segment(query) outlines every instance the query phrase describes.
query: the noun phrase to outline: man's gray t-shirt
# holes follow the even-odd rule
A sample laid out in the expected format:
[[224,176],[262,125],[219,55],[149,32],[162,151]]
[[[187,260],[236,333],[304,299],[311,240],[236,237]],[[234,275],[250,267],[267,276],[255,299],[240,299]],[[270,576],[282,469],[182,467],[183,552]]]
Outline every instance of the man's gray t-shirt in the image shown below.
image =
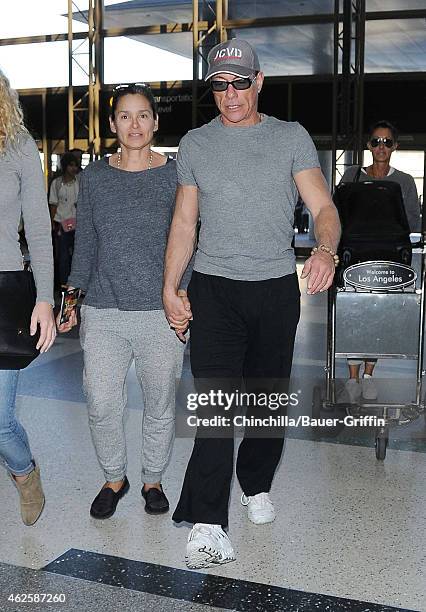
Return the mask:
[[297,198],[297,190],[293,178],[299,171],[319,167],[317,152],[311,138],[303,127],[297,122],[287,122],[263,115],[261,123],[248,127],[225,127],[218,116],[203,127],[190,131],[181,141],[178,156],[178,180],[180,184],[197,186],[199,191],[199,205],[201,224],[198,248],[193,269],[202,273],[238,280],[258,281],[287,275],[295,272],[295,257],[291,244],[293,236],[294,211]]

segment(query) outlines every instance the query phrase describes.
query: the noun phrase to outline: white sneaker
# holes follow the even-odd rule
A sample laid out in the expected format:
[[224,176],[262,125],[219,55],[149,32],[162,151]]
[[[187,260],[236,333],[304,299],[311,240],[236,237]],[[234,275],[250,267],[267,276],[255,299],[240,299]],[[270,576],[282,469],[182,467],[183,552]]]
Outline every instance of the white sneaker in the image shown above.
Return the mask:
[[350,403],[353,404],[357,403],[361,395],[361,387],[357,380],[353,378],[349,378],[345,383],[345,390],[347,394]]
[[235,560],[235,555],[229,538],[220,525],[200,523],[195,523],[189,535],[185,558],[188,568],[197,569],[211,567],[220,564],[224,564]]
[[276,515],[275,510],[268,493],[263,492],[252,496],[246,496],[243,492],[241,499],[241,503],[243,506],[247,506],[248,519],[255,524],[266,524],[274,521]]
[[378,391],[375,383],[373,378],[369,375],[364,375],[361,382],[362,391],[362,395],[364,399],[369,400],[376,400],[378,396]]

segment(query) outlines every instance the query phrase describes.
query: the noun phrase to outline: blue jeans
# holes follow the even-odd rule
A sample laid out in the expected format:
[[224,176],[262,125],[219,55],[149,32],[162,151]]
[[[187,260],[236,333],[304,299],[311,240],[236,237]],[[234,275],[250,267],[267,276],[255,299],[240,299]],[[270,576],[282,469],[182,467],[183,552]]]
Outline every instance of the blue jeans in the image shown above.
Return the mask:
[[61,284],[66,284],[70,273],[74,247],[75,231],[64,232],[63,229],[58,237],[58,268],[59,280]]
[[34,468],[28,438],[24,429],[17,419],[15,412],[15,401],[19,374],[19,370],[0,370],[0,458],[4,463],[8,471],[16,475],[24,475],[30,473]]

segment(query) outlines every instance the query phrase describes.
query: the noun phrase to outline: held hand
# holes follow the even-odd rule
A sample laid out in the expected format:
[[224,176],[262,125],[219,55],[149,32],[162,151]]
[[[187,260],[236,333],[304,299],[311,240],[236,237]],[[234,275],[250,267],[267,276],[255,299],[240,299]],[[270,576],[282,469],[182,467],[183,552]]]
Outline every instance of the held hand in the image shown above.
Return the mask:
[[302,279],[308,277],[308,287],[307,294],[312,295],[317,293],[326,291],[332,284],[335,271],[335,266],[333,256],[326,252],[321,252],[317,252],[306,260],[301,276]]
[[181,326],[178,325],[173,327],[178,338],[184,343],[186,343],[186,338],[184,334],[189,326],[189,321],[192,320],[192,315],[190,302],[187,296],[187,290],[179,289],[177,293],[182,300],[185,310],[190,318],[186,322],[186,323]]
[[36,347],[42,353],[48,351],[52,346],[56,336],[56,331],[52,305],[47,302],[37,302],[32,313],[30,327],[30,333],[33,337],[36,333],[38,325],[40,326],[40,337]]
[[190,303],[185,290],[180,290],[176,293],[166,292],[163,293],[163,301],[165,314],[171,328],[175,330],[176,334],[181,341],[185,343],[186,341],[184,334],[189,325],[189,321],[192,320],[192,315]]
[[182,326],[187,324],[192,318],[192,314],[189,300],[188,299],[184,290],[179,290],[179,293],[165,292],[163,294],[163,301],[166,318],[171,326]]
[[192,315],[190,302],[187,296],[187,291],[182,289],[179,289],[177,293],[177,294],[182,300],[184,307],[185,311],[188,313],[189,319],[187,320],[192,320]]
[[60,324],[60,311],[58,314],[56,318],[56,323],[57,329],[59,333],[68,333],[73,327],[77,325],[77,315],[76,308],[73,308],[68,321],[62,324]]
[[175,331],[176,336],[178,337],[180,341],[186,344],[186,339],[185,335],[184,335],[189,326],[189,323],[185,324],[187,325],[170,327]]

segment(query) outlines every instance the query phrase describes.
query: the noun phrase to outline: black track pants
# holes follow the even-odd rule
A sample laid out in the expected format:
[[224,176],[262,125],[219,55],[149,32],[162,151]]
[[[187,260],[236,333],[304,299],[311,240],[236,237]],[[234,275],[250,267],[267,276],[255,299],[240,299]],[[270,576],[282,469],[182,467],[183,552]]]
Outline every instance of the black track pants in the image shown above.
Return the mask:
[[[188,292],[193,314],[191,325],[191,366],[197,390],[202,392],[206,387],[233,390],[244,379],[247,391],[253,390],[259,380],[259,389],[266,384],[285,391],[291,370],[295,335],[300,313],[300,294],[296,274],[262,281],[239,281],[193,272]],[[233,470],[234,439],[232,430],[220,435],[216,429],[210,437],[205,429],[198,427],[192,454],[188,464],[179,502],[173,516],[174,521],[200,522],[227,525],[230,488]],[[274,437],[255,437],[246,429],[246,434],[238,449],[236,472],[243,491],[248,496],[269,491],[283,449],[284,429],[275,430]],[[202,408],[201,416],[209,413],[209,406]],[[210,406],[210,415],[214,413]]]

